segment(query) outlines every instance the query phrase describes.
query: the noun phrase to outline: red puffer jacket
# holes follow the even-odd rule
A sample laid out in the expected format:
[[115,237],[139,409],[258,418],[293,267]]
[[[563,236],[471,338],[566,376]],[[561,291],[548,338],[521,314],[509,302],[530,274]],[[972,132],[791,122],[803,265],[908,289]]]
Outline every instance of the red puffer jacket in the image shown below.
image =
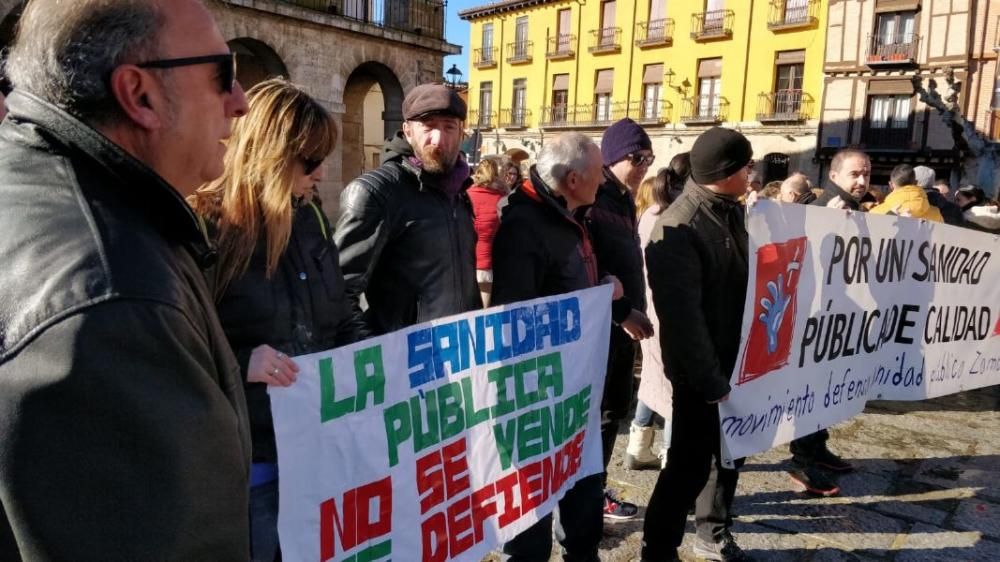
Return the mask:
[[482,185],[475,185],[466,190],[471,201],[473,208],[475,230],[477,234],[476,255],[476,270],[492,270],[492,251],[493,239],[500,225],[497,209],[498,202],[506,195],[501,192]]

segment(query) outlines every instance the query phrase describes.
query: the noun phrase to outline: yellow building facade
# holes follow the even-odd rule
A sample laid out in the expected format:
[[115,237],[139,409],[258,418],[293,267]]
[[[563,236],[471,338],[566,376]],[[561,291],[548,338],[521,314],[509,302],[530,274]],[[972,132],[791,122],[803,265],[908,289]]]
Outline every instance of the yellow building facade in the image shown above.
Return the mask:
[[752,142],[757,160],[767,163],[764,180],[799,170],[815,177],[814,157],[820,102],[822,98],[827,0],[611,0],[579,2],[571,0],[509,0],[464,10],[459,15],[470,23],[469,129],[477,135],[482,156],[521,149],[533,156],[548,137],[566,130],[581,130],[599,139],[604,127],[625,116],[640,122],[650,134],[658,161],[653,170],[665,165],[674,154],[689,150],[696,135],[717,124],[741,130]]

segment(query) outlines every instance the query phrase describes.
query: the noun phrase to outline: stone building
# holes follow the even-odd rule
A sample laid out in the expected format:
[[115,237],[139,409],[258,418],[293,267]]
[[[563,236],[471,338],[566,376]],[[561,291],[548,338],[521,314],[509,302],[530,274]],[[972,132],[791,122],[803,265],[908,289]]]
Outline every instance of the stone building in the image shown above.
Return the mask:
[[[319,187],[327,213],[335,214],[341,188],[370,164],[371,156],[365,152],[365,128],[380,127],[382,137],[391,135],[402,124],[401,105],[405,92],[421,83],[440,81],[443,56],[460,53],[460,47],[449,44],[444,40],[445,4],[440,0],[208,0],[209,4],[231,49],[238,54],[238,78],[245,89],[270,76],[282,75],[303,86],[333,113],[340,129],[340,141],[326,162],[326,180]],[[25,0],[0,0],[0,49],[10,43]],[[364,123],[365,98],[378,90],[384,100],[380,120]]]

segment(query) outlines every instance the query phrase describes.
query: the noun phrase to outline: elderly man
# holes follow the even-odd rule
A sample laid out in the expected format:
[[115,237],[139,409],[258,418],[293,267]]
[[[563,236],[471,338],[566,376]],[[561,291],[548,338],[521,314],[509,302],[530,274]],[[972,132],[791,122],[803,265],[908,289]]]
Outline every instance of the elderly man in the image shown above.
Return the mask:
[[244,93],[234,78],[234,59],[206,7],[199,0],[32,0],[24,10],[6,69],[16,90],[6,99],[11,114],[0,126],[0,251],[4,258],[0,287],[6,305],[0,319],[0,546],[1,560],[246,560],[248,556],[248,474],[250,451],[246,409],[238,366],[221,329],[201,269],[215,257],[184,197],[222,172],[225,145],[233,119],[247,111]]
[[[654,159],[650,138],[642,127],[627,117],[610,126],[600,140],[603,163],[603,182],[598,191],[594,204],[587,213],[587,227],[592,236],[597,257],[603,268],[621,281],[630,310],[627,320],[613,326],[611,331],[607,373],[601,407],[602,415],[601,428],[605,471],[612,455],[620,421],[628,414],[633,394],[633,373],[638,341],[652,335],[652,325],[645,314],[645,283],[643,277],[643,260],[637,231],[638,221],[634,196]],[[638,510],[634,504],[622,501],[609,489],[605,488],[604,516],[615,521],[634,518]]]
[[783,181],[780,186],[779,201],[786,203],[793,203],[808,204],[817,199],[812,192],[807,177],[801,173],[794,173]]
[[656,221],[645,254],[653,304],[660,323],[660,343],[665,371],[673,386],[672,440],[666,467],[657,480],[645,517],[642,558],[646,562],[677,561],[689,508],[695,506],[697,535],[694,546],[695,555],[711,560],[732,561],[751,559],[738,547],[729,529],[732,523],[730,511],[737,484],[739,469],[722,466],[718,404],[729,398],[729,379],[737,358],[742,324],[743,301],[748,281],[748,239],[740,197],[744,194],[752,157],[751,144],[737,131],[716,127],[700,135],[690,151],[691,181],[682,194]]
[[[493,246],[494,287],[493,303],[502,304],[589,288],[601,282],[597,262],[583,218],[588,206],[594,203],[596,193],[603,179],[601,152],[589,138],[579,133],[568,133],[545,143],[531,172],[529,181],[509,196]],[[598,474],[581,479],[559,503],[561,529],[558,533],[568,561],[595,562],[602,531],[602,476]],[[544,518],[504,546],[504,552],[510,562],[533,562],[549,560],[552,543],[552,515]],[[613,320],[623,322],[631,310],[621,295],[621,290],[616,279],[610,278],[616,285],[616,302],[612,308]]]
[[467,106],[452,89],[436,83],[416,87],[405,98],[402,107],[404,128],[387,142],[382,166],[358,177],[346,187],[341,200],[341,213],[334,236],[338,247],[349,298],[358,308],[363,294],[368,307],[363,316],[372,334],[386,333],[417,323],[482,307],[475,271],[475,234],[471,206],[465,192],[470,184],[469,167],[459,152]]
[[[948,200],[949,186],[945,180],[936,180],[936,172],[932,168],[925,166],[917,166],[913,168],[916,185],[923,189],[930,205],[939,210],[943,220],[946,224],[957,225],[963,225],[965,221],[962,210],[953,202]],[[943,186],[940,181],[944,181]]]

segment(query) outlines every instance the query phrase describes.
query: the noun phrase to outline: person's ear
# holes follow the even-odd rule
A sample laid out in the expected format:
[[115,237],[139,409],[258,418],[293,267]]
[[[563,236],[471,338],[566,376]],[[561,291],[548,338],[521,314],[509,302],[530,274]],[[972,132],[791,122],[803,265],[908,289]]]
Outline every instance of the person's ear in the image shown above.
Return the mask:
[[162,96],[160,84],[146,72],[134,65],[122,65],[113,70],[110,80],[110,89],[125,117],[139,127],[148,130],[156,130],[162,128],[165,120],[166,103]]

